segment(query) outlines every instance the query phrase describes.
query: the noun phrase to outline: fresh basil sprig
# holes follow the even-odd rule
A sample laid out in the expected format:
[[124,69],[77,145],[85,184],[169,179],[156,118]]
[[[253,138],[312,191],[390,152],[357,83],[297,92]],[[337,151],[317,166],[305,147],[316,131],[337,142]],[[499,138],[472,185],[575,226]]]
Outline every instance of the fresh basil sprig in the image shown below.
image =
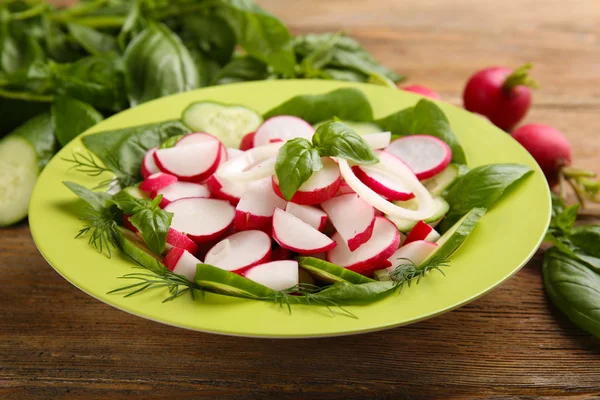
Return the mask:
[[281,192],[284,198],[289,201],[301,186],[311,177],[313,173],[319,171],[323,166],[321,158],[327,156],[344,158],[359,164],[372,164],[377,163],[379,159],[369,145],[350,127],[339,121],[331,121],[319,126],[312,138],[312,143],[306,139],[298,138],[288,141],[280,150],[276,162],[275,171],[278,179]]

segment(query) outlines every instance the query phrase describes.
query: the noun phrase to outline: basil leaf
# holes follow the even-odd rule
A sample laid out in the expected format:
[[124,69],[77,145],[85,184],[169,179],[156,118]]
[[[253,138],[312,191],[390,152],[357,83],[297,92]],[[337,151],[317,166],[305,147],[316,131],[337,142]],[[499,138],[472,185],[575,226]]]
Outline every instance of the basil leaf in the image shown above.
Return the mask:
[[532,171],[529,167],[519,164],[491,164],[474,168],[456,182],[449,191],[446,200],[450,204],[450,209],[443,221],[440,227],[442,232],[449,228],[465,214],[475,207],[480,207],[488,209],[510,188],[529,175]]
[[101,32],[92,28],[86,26],[70,23],[67,26],[70,34],[87,52],[93,55],[97,55],[108,52],[118,50],[117,40],[112,36]]
[[250,56],[241,57],[235,58],[220,70],[213,79],[213,84],[223,84],[259,80],[267,79],[269,72],[265,63]]
[[119,55],[111,52],[102,55],[85,57],[73,63],[63,64],[50,64],[50,70],[59,94],[67,95],[87,103],[96,108],[114,111],[119,111],[126,107],[127,102],[125,88],[125,80]]
[[354,130],[344,123],[336,121],[331,121],[320,125],[316,130],[312,140],[314,145],[318,150],[321,156],[339,157],[361,164],[373,164],[379,162],[377,155],[361,136],[357,134]]
[[291,35],[287,28],[279,19],[265,11],[251,0],[226,0],[223,7],[217,11],[227,21],[235,33],[239,44],[248,54],[264,62],[272,67],[278,72],[290,77],[294,77],[296,60],[292,48]]
[[61,146],[65,146],[69,142],[77,136],[102,120],[103,116],[96,110],[92,106],[88,104],[67,96],[59,96],[54,102],[52,106],[52,119],[56,137]]
[[189,52],[182,42],[180,38],[164,25],[160,24],[152,24],[133,39],[127,47],[123,56],[125,67],[129,101],[132,106],[161,97],[197,88],[200,82],[197,68]]
[[351,70],[347,70],[334,68],[326,68],[322,70],[323,74],[329,79],[345,81],[358,82],[367,82],[368,78],[368,75],[355,71]]
[[73,62],[82,57],[81,50],[71,39],[71,37],[61,30],[59,23],[52,20],[50,16],[43,16],[42,24],[44,35],[43,39],[48,57],[56,62],[62,63]]
[[156,254],[161,254],[165,250],[167,234],[172,220],[173,214],[160,209],[158,206],[147,200],[141,200],[148,203],[135,209],[133,214],[129,217],[129,221],[139,230],[144,241],[151,251]]
[[95,192],[88,189],[80,185],[73,182],[68,181],[64,181],[63,184],[68,187],[71,191],[87,203],[96,211],[101,211],[109,207],[110,203],[111,196],[104,192]]
[[181,38],[185,41],[189,40],[194,42],[202,52],[208,55],[222,65],[229,63],[233,55],[236,44],[236,34],[223,18],[217,15],[195,15],[184,17],[182,21],[183,29],[181,33]]
[[586,225],[584,226],[580,226],[574,227],[571,231],[570,240],[573,244],[586,253],[596,258],[600,258],[600,225]]
[[121,191],[112,196],[111,200],[124,214],[129,215],[133,214],[135,211],[137,209],[151,203],[151,201],[146,199],[142,199],[132,196],[129,192],[125,190],[121,190]]
[[575,259],[564,254],[554,247],[545,253],[543,268],[543,275],[546,292],[554,304],[571,319],[573,323],[600,338],[600,272],[594,270]]
[[557,216],[556,221],[556,225],[563,233],[568,234],[571,230],[576,219],[579,208],[579,204],[575,204],[566,208]]
[[275,167],[280,189],[284,198],[289,201],[300,187],[304,183],[311,177],[312,173],[320,170],[323,166],[319,153],[308,140],[301,138],[297,138],[289,141],[281,148],[278,154]]
[[394,292],[395,288],[395,283],[391,281],[376,281],[362,284],[353,284],[345,282],[338,282],[312,295],[311,298],[315,300],[327,302],[334,302],[339,305],[354,304],[364,304],[380,300]]
[[153,147],[157,147],[171,137],[191,133],[189,129],[179,121],[166,121],[163,122],[101,132],[84,136],[81,141],[88,149],[101,159],[106,166],[114,172],[123,187],[131,186],[141,180],[140,167],[146,151]]
[[120,48],[125,49],[128,42],[134,37],[140,33],[149,25],[149,21],[143,13],[141,8],[142,6],[143,0],[136,0],[132,1],[117,39]]
[[35,150],[37,155],[39,169],[41,169],[50,161],[56,150],[56,142],[51,117],[49,113],[43,113],[27,121],[12,132],[11,135],[18,136],[28,141]]
[[459,164],[466,164],[466,158],[463,149],[451,128],[448,120],[442,110],[433,102],[426,99],[421,99],[414,107],[406,108],[374,122],[385,131],[389,131],[396,136],[403,136],[415,134],[428,134],[439,138],[447,143],[450,147],[452,151],[452,161]]
[[314,124],[336,117],[343,120],[369,122],[373,120],[373,114],[371,105],[367,98],[362,91],[354,88],[342,88],[324,94],[314,95],[301,95],[295,96],[276,107],[268,111],[264,116],[265,119],[279,115],[292,115],[303,119],[312,124]]
[[4,8],[0,8],[0,71],[10,74],[14,74],[24,71],[35,61],[43,61],[45,57],[43,50],[35,37],[27,32],[26,28],[15,23],[11,18],[10,12]]

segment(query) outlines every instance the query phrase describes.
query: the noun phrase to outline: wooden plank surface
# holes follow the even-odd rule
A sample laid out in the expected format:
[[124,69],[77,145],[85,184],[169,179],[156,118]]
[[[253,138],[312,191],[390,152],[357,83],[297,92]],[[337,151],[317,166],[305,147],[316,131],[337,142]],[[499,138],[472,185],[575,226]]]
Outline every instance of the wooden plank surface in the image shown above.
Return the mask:
[[[575,399],[600,398],[600,343],[557,312],[544,294],[540,274],[540,255],[536,256],[521,272],[490,294],[454,312],[410,326],[359,336],[311,340],[263,340],[215,336],[169,327],[126,314],[91,298],[62,279],[38,254],[25,223],[0,231],[0,399],[214,398],[235,399],[273,398],[316,399],[351,398],[438,399],[570,397]],[[572,142],[577,165],[599,171],[600,121],[600,2],[543,0],[492,2],[475,0],[435,1],[264,0],[259,3],[286,21],[294,32],[344,30],[353,35],[386,64],[411,77],[410,83],[423,83],[440,92],[445,99],[459,105],[461,89],[467,77],[477,68],[495,64],[516,66],[526,61],[535,62],[535,76],[544,86],[535,96],[535,107],[526,120],[546,123],[563,130]]]

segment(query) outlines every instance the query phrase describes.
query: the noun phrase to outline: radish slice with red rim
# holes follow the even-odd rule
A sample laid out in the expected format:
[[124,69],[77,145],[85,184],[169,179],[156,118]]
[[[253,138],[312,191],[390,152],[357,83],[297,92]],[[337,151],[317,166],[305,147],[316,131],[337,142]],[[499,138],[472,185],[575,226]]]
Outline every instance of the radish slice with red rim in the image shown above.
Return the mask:
[[[372,167],[368,165],[356,165],[352,167],[354,173],[363,183],[376,192],[389,200],[406,201],[414,198],[414,194],[394,175],[378,166]],[[383,151],[376,151],[377,154],[380,159],[386,157],[390,158],[395,156]],[[398,162],[399,159],[395,159],[391,161]]]
[[198,250],[198,246],[186,235],[170,227],[167,234],[165,250],[169,250],[174,247],[179,248],[186,250],[192,254],[195,254]]
[[297,261],[287,260],[280,261],[275,261],[255,266],[247,270],[243,275],[247,278],[271,289],[279,291],[291,288],[297,286],[299,282],[299,269]]
[[[339,168],[335,162],[330,157],[322,157],[323,168],[316,172],[314,172],[308,180],[300,186],[290,201],[302,205],[312,205],[319,204],[335,196],[337,193],[341,180]],[[279,185],[279,181],[277,176],[273,174],[273,189],[277,195],[283,198]]]
[[269,177],[275,173],[275,169],[276,157],[283,143],[274,143],[263,146],[255,147],[246,151],[241,155],[228,161],[219,167],[217,171],[217,175],[231,181],[238,182],[250,182]]
[[419,180],[427,179],[436,175],[445,169],[449,164],[452,158],[452,153],[450,148],[447,143],[436,137],[429,135],[411,135],[394,140],[385,150],[399,158],[407,164],[412,169]]
[[347,194],[338,196],[323,203],[322,208],[328,215],[333,225],[346,244],[350,251],[354,251],[371,238],[375,222],[375,211],[373,207],[362,199],[356,194]]
[[373,232],[371,238],[357,249],[353,252],[347,247],[346,242],[339,233],[335,233],[331,238],[338,244],[335,248],[327,252],[327,261],[349,269],[353,271],[367,275],[371,274],[375,269],[380,269],[385,265],[389,265],[388,258],[397,250],[400,243],[400,236],[398,231],[393,223],[383,217],[376,217]]
[[202,262],[199,260],[186,250],[181,248],[173,247],[167,254],[164,259],[164,263],[167,268],[177,274],[185,276],[189,280],[193,282],[196,272],[196,265]]
[[309,255],[327,251],[335,247],[337,244],[328,237],[297,217],[278,208],[275,210],[273,218],[273,239],[282,247],[300,254]]
[[292,202],[288,202],[285,211],[293,215],[311,226],[315,229],[322,231],[325,227],[328,220],[327,213],[320,209],[312,206],[300,205]]
[[182,233],[186,233],[196,243],[204,243],[221,237],[233,223],[235,213],[235,209],[227,201],[221,200],[202,198],[185,198],[172,202],[165,207],[165,211],[172,212],[173,216],[171,227]]
[[199,197],[206,198],[210,197],[210,192],[205,185],[188,182],[176,182],[168,186],[158,190],[152,193],[151,196],[153,199],[161,193],[163,197],[159,207],[163,207],[174,201],[184,198],[188,198]]
[[148,178],[151,175],[160,172],[160,170],[156,164],[154,157],[155,151],[159,148],[155,147],[147,151],[143,159],[141,166],[141,174],[144,179]]
[[161,172],[153,174],[140,183],[139,188],[141,190],[149,193],[160,190],[178,181],[177,177],[173,175]]
[[371,166],[373,167],[377,166],[386,172],[392,174],[410,190],[414,193],[419,206],[418,210],[409,210],[398,206],[381,197],[380,195],[361,182],[353,172],[350,166],[346,160],[341,158],[337,160],[342,176],[351,188],[365,201],[380,211],[393,217],[414,220],[418,220],[425,219],[431,216],[433,212],[433,200],[431,195],[423,185],[419,181],[411,170],[401,161],[392,157],[381,157],[379,163]]
[[436,244],[422,240],[418,240],[407,244],[405,244],[392,254],[392,255],[388,260],[393,265],[387,269],[391,272],[400,265],[413,263],[418,266],[439,246]]
[[220,161],[222,145],[219,141],[206,141],[206,142],[181,146],[176,146],[171,148],[159,149],[153,154],[158,167],[163,171],[176,176],[181,180],[186,181],[202,181],[206,179],[216,171]]
[[419,221],[412,229],[407,236],[406,240],[404,244],[408,244],[412,242],[423,240],[429,242],[436,242],[440,237],[440,235],[434,228],[423,221]]
[[271,231],[273,215],[276,208],[285,209],[287,202],[279,197],[275,194],[270,183],[270,177],[263,180],[251,183],[246,191],[242,196],[236,208],[235,223],[236,229],[241,230],[257,229],[269,232]]
[[208,251],[205,258],[206,263],[225,270],[239,273],[246,269],[269,261],[271,256],[271,238],[264,232],[257,230],[249,230],[236,233],[219,242]]
[[242,182],[231,182],[215,174],[210,177],[206,182],[208,188],[213,197],[229,201],[233,205],[237,205],[247,189],[247,184]]
[[270,118],[264,122],[256,131],[253,142],[254,147],[265,145],[271,143],[278,139],[284,142],[296,138],[304,138],[308,140],[311,140],[315,130],[309,123],[297,117],[284,115]]

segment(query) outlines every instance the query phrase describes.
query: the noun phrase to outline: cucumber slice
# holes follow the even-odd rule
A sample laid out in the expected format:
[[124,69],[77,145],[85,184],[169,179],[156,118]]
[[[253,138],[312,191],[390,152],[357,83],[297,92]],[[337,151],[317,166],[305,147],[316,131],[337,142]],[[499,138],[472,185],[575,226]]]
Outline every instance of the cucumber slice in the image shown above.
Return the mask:
[[141,191],[138,186],[129,186],[122,190],[124,191],[134,198],[147,200],[151,199],[148,193]]
[[342,267],[314,257],[299,257],[298,260],[300,267],[308,271],[318,279],[327,283],[344,282],[358,284],[373,282],[373,280],[367,277]]
[[227,147],[232,147],[239,148],[240,143],[243,136],[248,133],[253,132],[260,126],[263,120],[260,114],[246,107],[235,105],[226,105],[213,102],[196,102],[188,106],[184,111],[182,115],[182,122],[195,132],[205,132],[217,136],[223,143]]
[[8,136],[0,142],[0,226],[7,226],[17,222],[22,219],[27,215],[29,200],[39,173],[38,160],[36,152],[32,145],[26,140],[17,136]]
[[[366,135],[370,134],[383,132],[383,129],[374,123],[368,122],[359,122],[343,120],[342,122],[354,130],[360,135]],[[330,121],[324,121],[314,125],[315,130],[319,126]]]
[[138,237],[132,232],[124,228],[120,228],[116,238],[117,243],[122,252],[134,261],[143,267],[162,276],[166,267],[163,264],[161,258],[152,253],[144,243],[140,241]]
[[457,251],[474,229],[477,223],[486,212],[486,208],[473,208],[470,212],[465,215],[440,237],[436,243],[438,245],[435,251],[430,254],[421,264],[419,267],[430,264],[434,259],[440,261],[446,260]]
[[237,297],[266,299],[274,296],[277,292],[242,276],[207,264],[198,264],[195,277],[195,282],[205,290],[213,292]]
[[[441,197],[433,197],[434,205],[435,210],[431,217],[423,220],[425,222],[431,224],[440,220],[449,210],[449,204]],[[386,217],[396,224],[400,232],[409,233],[415,225],[419,221],[392,217],[386,214]],[[408,201],[397,201],[393,204],[412,210],[418,209],[418,205],[417,200],[413,199]]]
[[421,181],[422,183],[428,190],[432,195],[437,196],[441,196],[448,187],[458,178],[459,172],[458,166],[455,164],[450,164],[441,172],[437,175],[429,179]]

